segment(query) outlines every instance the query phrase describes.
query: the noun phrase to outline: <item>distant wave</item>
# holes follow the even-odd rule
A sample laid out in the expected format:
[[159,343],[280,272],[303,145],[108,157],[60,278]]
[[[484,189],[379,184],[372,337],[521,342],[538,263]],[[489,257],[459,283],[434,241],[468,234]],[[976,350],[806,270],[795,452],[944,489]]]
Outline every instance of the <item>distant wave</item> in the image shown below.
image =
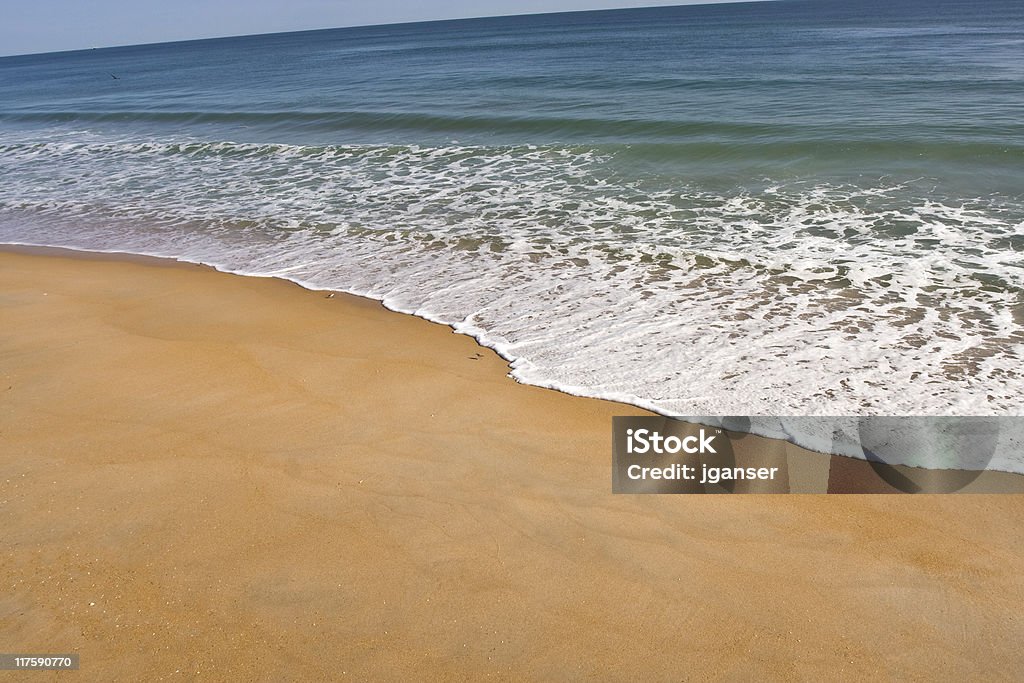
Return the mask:
[[1019,163],[1024,151],[1024,123],[1008,123],[1000,127],[960,125],[953,131],[948,124],[942,127],[943,139],[936,139],[934,128],[923,122],[846,125],[841,130],[829,125],[744,123],[723,121],[620,118],[452,115],[363,111],[277,111],[64,111],[21,113],[0,112],[0,123],[67,124],[128,124],[135,123],[178,124],[184,128],[207,124],[240,126],[257,125],[270,132],[276,128],[306,132],[356,131],[460,134],[533,135],[572,140],[602,141],[630,147],[652,157],[665,157],[687,151],[763,155],[831,154],[874,154],[890,158],[901,155],[921,155],[942,159],[965,159],[976,157]]

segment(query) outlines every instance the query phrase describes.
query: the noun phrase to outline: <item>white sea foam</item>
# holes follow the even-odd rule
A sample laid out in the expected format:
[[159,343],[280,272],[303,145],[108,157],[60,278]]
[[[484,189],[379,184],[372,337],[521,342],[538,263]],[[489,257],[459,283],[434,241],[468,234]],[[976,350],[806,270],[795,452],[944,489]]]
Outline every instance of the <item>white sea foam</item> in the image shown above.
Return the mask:
[[[938,199],[909,186],[882,182],[860,186],[788,182],[758,190],[715,190],[661,178],[619,174],[613,153],[584,147],[360,146],[309,147],[226,143],[112,140],[80,132],[54,133],[37,143],[17,142],[12,133],[0,133],[0,240],[177,257],[242,273],[285,277],[308,286],[341,290],[379,299],[391,308],[446,323],[504,355],[518,380],[571,393],[625,401],[673,415],[1020,415],[1024,395],[1021,208],[986,198]],[[803,445],[836,451],[845,449],[832,421],[791,431],[766,418],[750,426],[759,433],[784,433]],[[998,456],[989,467],[1024,472],[1024,457],[1012,449]]]

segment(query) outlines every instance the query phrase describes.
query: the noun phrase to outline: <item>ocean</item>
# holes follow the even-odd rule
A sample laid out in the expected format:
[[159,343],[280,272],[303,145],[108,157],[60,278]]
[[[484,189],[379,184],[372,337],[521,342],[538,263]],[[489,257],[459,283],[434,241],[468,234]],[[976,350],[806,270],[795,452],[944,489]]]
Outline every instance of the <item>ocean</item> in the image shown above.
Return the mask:
[[[666,414],[701,416],[1021,415],[1024,404],[1024,17],[1019,0],[783,0],[768,2],[567,13],[312,31],[0,58],[0,242],[168,256],[243,274],[285,277],[310,287],[356,293],[471,335],[509,360],[515,380],[581,395],[625,401]],[[1024,471],[1024,455],[1020,461],[993,463],[995,468]]]

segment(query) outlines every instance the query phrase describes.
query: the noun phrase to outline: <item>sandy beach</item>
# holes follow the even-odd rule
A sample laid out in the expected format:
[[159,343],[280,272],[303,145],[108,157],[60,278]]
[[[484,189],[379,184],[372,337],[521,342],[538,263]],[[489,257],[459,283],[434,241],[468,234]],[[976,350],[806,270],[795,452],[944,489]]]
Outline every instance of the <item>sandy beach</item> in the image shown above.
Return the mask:
[[[1009,495],[905,496],[629,496],[610,493],[611,416],[645,414],[625,405],[579,398],[513,382],[503,359],[448,328],[387,310],[373,301],[306,290],[279,279],[242,277],[166,260],[0,250],[0,568],[0,651],[81,653],[80,672],[34,674],[38,680],[572,680],[1019,680],[1024,668],[1024,532],[1024,497]],[[864,472],[863,462],[832,462],[833,489]],[[828,456],[793,450],[787,457],[824,463]]]

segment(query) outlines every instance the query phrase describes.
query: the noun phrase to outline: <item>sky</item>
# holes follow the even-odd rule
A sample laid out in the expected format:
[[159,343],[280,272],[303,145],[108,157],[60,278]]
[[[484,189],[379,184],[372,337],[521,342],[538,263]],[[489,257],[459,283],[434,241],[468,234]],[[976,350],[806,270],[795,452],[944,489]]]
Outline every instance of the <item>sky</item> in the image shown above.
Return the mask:
[[729,0],[174,0],[0,0],[0,55],[35,53],[215,37],[404,22],[515,14],[689,4]]

